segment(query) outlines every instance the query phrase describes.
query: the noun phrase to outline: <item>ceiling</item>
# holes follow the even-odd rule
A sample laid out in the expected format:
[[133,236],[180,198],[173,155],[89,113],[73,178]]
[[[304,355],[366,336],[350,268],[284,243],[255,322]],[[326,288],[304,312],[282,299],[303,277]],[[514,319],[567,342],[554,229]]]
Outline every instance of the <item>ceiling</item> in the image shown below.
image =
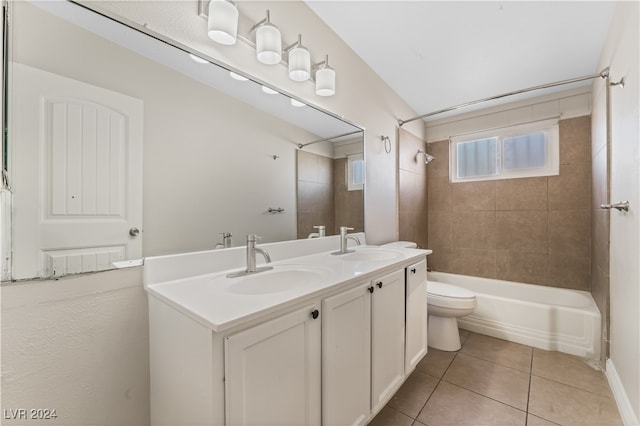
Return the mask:
[[[328,1],[306,0],[308,5],[330,27],[402,98],[419,114],[424,114],[464,103],[530,87],[597,73],[601,71],[597,68],[613,13],[615,2],[571,1],[525,2],[516,1],[498,2],[476,1]],[[571,88],[579,84],[520,95],[517,100]],[[516,100],[510,97],[481,106],[486,107]],[[470,112],[471,107],[456,113]],[[438,115],[431,119],[439,119],[446,115]],[[339,72],[339,64],[332,64]]]

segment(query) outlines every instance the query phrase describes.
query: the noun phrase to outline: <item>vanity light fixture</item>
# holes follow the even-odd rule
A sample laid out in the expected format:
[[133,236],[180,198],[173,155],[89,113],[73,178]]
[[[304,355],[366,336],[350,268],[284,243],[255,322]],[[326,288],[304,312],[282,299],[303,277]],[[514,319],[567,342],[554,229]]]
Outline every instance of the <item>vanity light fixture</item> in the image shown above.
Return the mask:
[[193,54],[189,53],[190,58],[197,63],[206,64],[210,62],[200,57]]
[[285,48],[284,51],[288,53],[288,64],[289,76],[292,80],[301,82],[310,79],[311,63],[311,58],[308,49],[302,45],[301,38],[301,34],[299,34],[297,42]]
[[271,65],[279,63],[281,61],[282,53],[282,45],[281,34],[278,28],[270,22],[270,11],[266,9],[266,18],[254,25],[251,30],[256,32],[256,53],[258,61],[265,64]]
[[302,102],[295,99],[291,98],[291,105],[295,107],[302,107],[306,106],[306,104]]
[[267,94],[273,95],[274,94],[278,94],[279,92],[270,88],[266,86],[262,85],[262,91]]
[[239,81],[246,81],[250,80],[248,78],[236,73],[232,71],[230,71],[230,74],[231,78],[232,78]]
[[237,33],[239,13],[237,8],[233,1],[227,0],[210,0],[208,12],[208,36],[215,42],[225,45],[235,45],[237,38]]
[[331,96],[335,94],[335,82],[336,74],[334,69],[329,66],[328,55],[326,55],[325,60],[317,64],[314,64],[314,68],[318,68],[315,75],[316,89],[316,94],[320,96]]

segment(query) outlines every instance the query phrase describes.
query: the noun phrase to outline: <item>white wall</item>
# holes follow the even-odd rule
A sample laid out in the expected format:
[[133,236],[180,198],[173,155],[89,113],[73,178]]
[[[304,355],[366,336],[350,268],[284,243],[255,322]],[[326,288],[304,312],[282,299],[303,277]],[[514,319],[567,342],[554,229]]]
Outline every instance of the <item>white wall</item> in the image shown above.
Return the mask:
[[[133,269],[69,278],[60,281],[27,283],[2,287],[2,347],[3,393],[2,408],[47,407],[58,408],[58,420],[47,424],[118,425],[148,425],[148,335],[146,298],[143,292],[139,270]],[[256,22],[264,17],[264,10],[270,8],[273,20],[281,29],[287,42],[294,40],[298,32],[304,32],[305,44],[313,53],[313,61],[319,61],[326,53],[337,72],[337,94],[329,99],[315,96],[312,83],[296,83],[289,80],[284,66],[268,67],[257,62],[253,49],[243,43],[230,47],[213,44],[206,35],[206,21],[198,16],[196,2],[191,1],[87,2],[88,7],[99,7],[180,42],[256,77],[365,128],[365,147],[367,179],[365,207],[367,242],[380,243],[397,238],[396,146],[396,120],[417,115],[323,23],[302,1],[282,2],[270,1],[238,2],[242,12]],[[394,143],[392,153],[386,154],[380,135],[389,136]],[[419,136],[423,135],[423,123],[415,122],[405,128]],[[160,208],[174,208],[177,204],[168,198]],[[124,280],[132,286],[123,288],[119,284]],[[22,302],[6,305],[5,301],[18,300]]]
[[[624,76],[625,87],[612,87],[610,91],[611,106],[611,190],[610,201],[627,200],[631,203],[628,213],[612,211],[610,225],[610,281],[611,309],[610,338],[611,342],[610,359],[607,364],[607,372],[622,415],[626,424],[636,424],[640,418],[640,200],[640,88],[638,81],[640,77],[639,63],[640,37],[639,28],[640,2],[618,2],[605,48],[601,56],[600,67],[610,66],[611,81],[615,82]],[[595,98],[594,110],[602,108],[601,103],[606,101],[601,94]]]

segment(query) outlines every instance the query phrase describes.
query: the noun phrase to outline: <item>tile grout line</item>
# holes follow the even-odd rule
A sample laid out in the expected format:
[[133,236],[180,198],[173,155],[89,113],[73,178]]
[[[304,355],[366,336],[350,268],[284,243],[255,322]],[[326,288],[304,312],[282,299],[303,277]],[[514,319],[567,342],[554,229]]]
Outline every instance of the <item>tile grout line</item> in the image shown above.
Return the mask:
[[414,419],[413,418],[414,422],[415,423],[422,412],[440,385],[443,381],[443,378],[446,373],[452,364],[458,353],[456,351],[453,357],[447,367],[442,374],[442,375],[439,379],[438,377],[438,382],[429,396],[426,400],[422,407],[418,412],[418,413]]
[[534,352],[532,348],[531,350],[531,355],[529,371],[529,384],[528,388],[527,399],[525,415],[525,426],[529,425],[528,424],[529,412],[529,407],[531,396],[531,389],[533,366],[533,362]]

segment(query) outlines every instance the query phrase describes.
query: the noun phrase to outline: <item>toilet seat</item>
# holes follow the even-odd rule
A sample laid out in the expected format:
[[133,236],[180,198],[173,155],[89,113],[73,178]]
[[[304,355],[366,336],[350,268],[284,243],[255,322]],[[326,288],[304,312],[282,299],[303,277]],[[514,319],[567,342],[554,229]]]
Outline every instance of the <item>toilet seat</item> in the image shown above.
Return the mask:
[[449,284],[432,281],[427,281],[427,303],[436,306],[453,309],[473,309],[476,305],[476,297],[474,293],[466,289]]

